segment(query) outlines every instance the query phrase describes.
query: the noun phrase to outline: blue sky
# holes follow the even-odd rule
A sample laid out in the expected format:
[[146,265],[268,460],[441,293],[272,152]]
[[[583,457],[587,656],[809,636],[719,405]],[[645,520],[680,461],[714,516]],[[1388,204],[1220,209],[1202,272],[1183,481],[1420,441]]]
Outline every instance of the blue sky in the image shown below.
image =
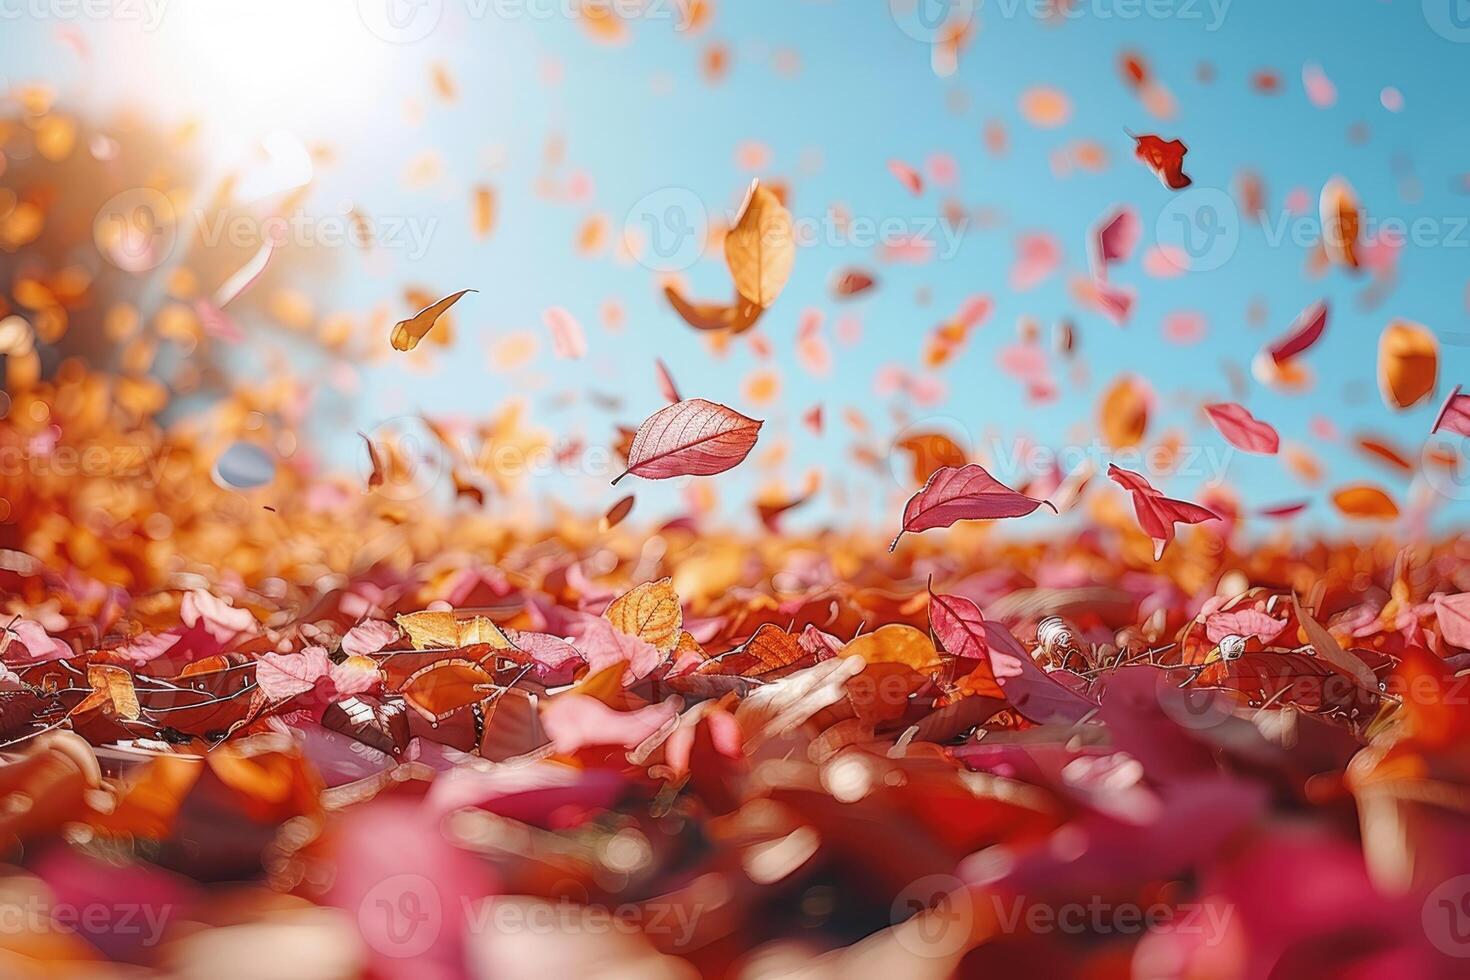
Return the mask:
[[[405,282],[440,293],[479,288],[457,308],[458,343],[426,374],[393,357],[362,367],[362,392],[321,427],[327,455],[346,462],[359,450],[353,433],[409,411],[486,415],[506,397],[523,394],[539,427],[596,443],[661,407],[651,364],[662,356],[682,389],[769,420],[761,442],[789,438],[788,484],[815,466],[849,490],[847,509],[820,498],[803,521],[892,521],[906,487],[854,467],[843,407],[856,406],[874,426],[879,449],[895,431],[892,410],[968,434],[981,448],[1023,436],[1053,447],[1085,441],[1101,389],[1124,369],[1145,377],[1159,396],[1151,437],[1175,428],[1190,442],[1224,452],[1224,443],[1193,411],[1200,398],[1228,396],[1222,361],[1249,371],[1251,356],[1318,298],[1334,307],[1326,338],[1305,357],[1317,380],[1307,395],[1280,395],[1251,380],[1244,402],[1291,442],[1310,445],[1330,471],[1321,487],[1299,486],[1277,458],[1231,456],[1226,478],[1250,506],[1313,498],[1308,523],[1331,524],[1330,488],[1369,479],[1405,500],[1409,485],[1345,446],[1323,444],[1308,428],[1313,416],[1330,417],[1344,434],[1383,433],[1417,454],[1443,393],[1470,378],[1468,122],[1460,95],[1470,77],[1470,32],[1448,16],[1457,0],[1233,0],[1082,0],[1063,24],[1031,17],[1026,0],[981,3],[978,30],[951,78],[936,77],[927,45],[903,30],[886,0],[720,0],[711,25],[690,36],[655,16],[631,24],[627,44],[599,45],[576,19],[558,14],[571,0],[443,0],[437,27],[416,43],[387,43],[367,29],[354,1],[165,3],[153,28],[142,0],[116,0],[110,18],[67,17],[59,4],[5,7],[0,56],[8,80],[50,79],[66,97],[95,106],[136,106],[164,120],[204,119],[206,153],[222,172],[273,129],[334,147],[337,164],[320,170],[307,207],[329,212],[349,200],[377,219],[413,219],[432,229],[423,251],[390,248],[371,260],[345,247],[331,275],[299,284],[328,308],[366,312],[385,304],[401,317]],[[764,175],[788,183],[797,219],[818,219],[837,201],[859,218],[928,223],[946,194],[909,195],[885,165],[948,153],[958,164],[962,202],[1000,213],[997,228],[970,228],[954,255],[921,265],[885,265],[856,243],[830,242],[801,250],[790,285],[760,325],[783,381],[776,405],[744,406],[741,382],[763,362],[742,342],[721,360],[662,301],[657,273],[633,263],[577,255],[572,240],[590,212],[607,214],[615,236],[636,203],[651,194],[692,193],[714,212],[735,207],[752,173],[737,165],[737,148],[755,140],[772,150]],[[1304,250],[1245,223],[1230,259],[1212,270],[1156,280],[1140,264],[1162,214],[1180,199],[1133,159],[1125,129],[1184,139],[1197,189],[1228,188],[1242,167],[1263,175],[1273,222],[1294,188],[1316,195],[1334,174],[1350,180],[1373,219],[1428,220],[1431,240],[1403,249],[1397,289],[1374,311],[1357,308],[1366,281],[1337,270],[1307,279]],[[1134,205],[1144,224],[1142,248],[1113,278],[1139,290],[1133,317],[1123,329],[1076,305],[1067,281],[1087,268],[1087,229],[1116,204]],[[973,294],[989,294],[996,308],[962,354],[939,372],[950,394],[942,405],[919,410],[874,395],[873,376],[886,363],[917,367],[925,336]],[[995,360],[1028,315],[1046,327],[1070,316],[1090,380],[1075,386],[1060,369],[1061,398],[1035,407]],[[1442,338],[1440,393],[1407,413],[1389,412],[1376,390],[1377,336],[1395,317],[1425,324]],[[1052,233],[1066,250],[1063,271],[1023,294],[1007,285],[1018,232]],[[549,203],[534,190],[550,135],[565,138],[567,168],[586,171],[596,188],[588,203]],[[1173,121],[1154,120],[1118,75],[1122,50],[1140,51],[1179,104]],[[822,311],[835,365],[828,379],[810,379],[794,360],[797,322],[810,309]],[[538,360],[513,374],[489,372],[486,341],[518,329],[542,335]],[[568,308],[587,329],[587,358],[555,361],[541,314],[552,305]],[[1036,129],[1018,111],[1023,92],[1043,84],[1065,91],[1073,110],[1064,128]],[[623,494],[595,478],[538,477],[530,489],[600,510]],[[1054,176],[1052,153],[1078,139],[1104,144],[1111,160],[1103,172]],[[496,187],[501,211],[493,237],[476,242],[468,226],[468,187],[483,181]],[[881,288],[856,303],[836,304],[827,288],[834,271],[851,264],[877,270]],[[1205,314],[1210,335],[1193,347],[1166,343],[1160,324],[1181,309]],[[731,514],[772,474],[750,464],[716,479]],[[727,296],[729,278],[716,254],[684,272],[693,296]],[[1338,88],[1334,106],[1318,109],[1304,93],[1302,70],[1317,63]],[[405,187],[404,170],[426,151],[442,155],[444,176],[426,189]],[[678,488],[638,484],[640,517],[678,510]],[[719,85],[701,79],[701,53],[714,40],[729,47],[732,68]],[[847,311],[861,315],[864,339],[854,347],[831,342],[834,319]],[[429,77],[436,62],[448,67],[460,91],[453,105],[435,99]],[[981,134],[990,119],[1004,123],[1011,145],[1003,158],[988,154]],[[622,398],[615,414],[584,398],[558,408],[556,394],[591,390]],[[614,336],[600,326],[599,307],[612,297],[626,309],[626,328]],[[57,28],[78,31],[93,52],[87,64],[57,43]],[[1282,94],[1265,98],[1249,82],[1260,68],[1280,73]],[[829,421],[821,438],[800,426],[801,413],[820,401]],[[247,325],[244,372],[266,344]],[[800,70],[784,75],[772,63],[786,49],[799,54]],[[1158,479],[1178,496],[1197,491],[1199,479]],[[1410,167],[1421,196],[1404,199],[1398,174]],[[1246,312],[1258,300],[1268,314],[1264,327],[1249,327]],[[1379,104],[1386,86],[1403,93],[1400,113]],[[1450,500],[1442,521],[1470,515],[1470,503]],[[1350,142],[1353,124],[1366,124],[1367,142]],[[1196,77],[1201,61],[1214,67],[1209,85]],[[560,81],[545,84],[547,63],[559,65]]]

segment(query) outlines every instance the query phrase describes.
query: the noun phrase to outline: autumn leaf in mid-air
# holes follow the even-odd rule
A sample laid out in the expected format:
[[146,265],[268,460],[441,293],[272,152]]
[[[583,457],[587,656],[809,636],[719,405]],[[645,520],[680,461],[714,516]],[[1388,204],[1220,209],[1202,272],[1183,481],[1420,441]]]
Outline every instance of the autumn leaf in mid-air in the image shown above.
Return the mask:
[[666,479],[683,476],[708,476],[731,469],[745,459],[755,444],[762,422],[751,419],[725,406],[695,397],[669,405],[646,420],[638,429],[629,452],[627,470],[614,480],[614,485],[629,473],[649,479]]
[[1168,188],[1178,190],[1192,185],[1192,179],[1183,172],[1183,160],[1189,148],[1179,139],[1165,140],[1155,135],[1133,136],[1136,142],[1136,156],[1150,168]]
[[466,289],[449,295],[426,307],[409,319],[401,321],[394,326],[390,338],[392,346],[399,351],[412,351],[428,333],[440,317],[452,306],[467,293],[478,290]]
[[1329,262],[1354,271],[1359,268],[1360,258],[1361,210],[1356,193],[1350,184],[1342,177],[1333,177],[1323,187],[1319,204],[1322,229],[1322,245]]
[[769,308],[786,285],[793,270],[796,253],[792,216],[770,188],[757,181],[752,184],[739,219],[726,236],[724,245],[727,264],[739,295],[762,309]]
[[948,527],[960,520],[986,520],[1027,516],[1042,505],[1056,509],[1050,502],[1030,498],[1003,485],[976,463],[959,467],[944,467],[933,473],[926,485],[909,500],[905,508],[901,530],[889,547],[892,552],[903,533]]
[[1279,451],[1280,440],[1277,432],[1272,426],[1256,418],[1243,405],[1233,402],[1206,405],[1205,410],[1214,426],[1231,445],[1246,452],[1259,454],[1274,455]]
[[1277,366],[1284,365],[1301,353],[1313,346],[1322,336],[1328,321],[1329,307],[1325,301],[1321,301],[1309,307],[1301,313],[1286,335],[1269,345],[1263,352]]
[[756,324],[764,310],[761,306],[737,296],[736,301],[728,305],[687,299],[674,284],[664,286],[664,295],[676,312],[693,328],[702,331],[729,331],[734,334],[744,333]]
[[1386,328],[1380,338],[1378,357],[1379,386],[1385,401],[1391,408],[1408,409],[1433,393],[1438,374],[1438,343],[1433,333],[1421,325],[1403,320],[1396,320]]
[[1160,558],[1165,548],[1175,537],[1174,523],[1196,524],[1219,519],[1219,515],[1205,507],[1189,502],[1165,497],[1140,474],[1109,464],[1108,477],[1132,494],[1136,518],[1141,528],[1155,543],[1155,561]]

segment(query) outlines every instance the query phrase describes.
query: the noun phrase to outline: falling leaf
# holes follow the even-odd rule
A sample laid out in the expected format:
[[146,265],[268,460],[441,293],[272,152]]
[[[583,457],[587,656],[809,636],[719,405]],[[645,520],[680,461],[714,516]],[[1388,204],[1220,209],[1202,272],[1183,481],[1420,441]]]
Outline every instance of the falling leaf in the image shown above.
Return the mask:
[[762,422],[748,418],[723,405],[696,398],[675,403],[654,414],[639,427],[629,453],[627,470],[615,480],[614,485],[629,473],[648,479],[666,479],[683,476],[709,476],[729,470],[745,459],[755,444]]
[[703,331],[720,331],[727,330],[734,334],[744,333],[757,323],[764,311],[759,305],[741,300],[727,306],[713,303],[691,303],[673,284],[664,287],[664,295],[677,312],[690,326]]
[[1327,324],[1329,309],[1326,301],[1321,301],[1306,309],[1297,319],[1284,336],[1268,346],[1265,352],[1276,365],[1284,365],[1300,354],[1313,346],[1322,336]]
[[1155,135],[1133,136],[1136,143],[1136,155],[1169,189],[1178,190],[1191,186],[1193,180],[1183,172],[1183,161],[1188,150],[1183,142],[1176,139],[1166,141]]
[[1334,177],[1324,185],[1320,198],[1320,215],[1322,227],[1322,244],[1331,263],[1350,269],[1358,269],[1361,228],[1361,211],[1355,191],[1342,177]]
[[1380,488],[1366,484],[1357,484],[1344,487],[1334,492],[1332,499],[1339,512],[1348,517],[1378,520],[1390,520],[1399,517],[1399,509],[1391,497]]
[[487,185],[478,185],[473,190],[471,206],[471,222],[473,234],[477,240],[483,240],[489,237],[495,227],[496,211],[496,197],[494,189]]
[[618,501],[606,512],[601,521],[600,532],[605,533],[623,522],[632,510],[635,502],[635,495],[629,494]]
[[1390,408],[1407,409],[1430,396],[1436,385],[1438,373],[1438,344],[1434,334],[1419,324],[1397,319],[1388,325],[1380,337],[1378,352],[1378,376],[1380,391]]
[[762,309],[769,308],[790,279],[796,256],[794,232],[790,213],[769,187],[755,180],[752,185],[739,218],[725,238],[726,261],[740,297]]
[[1142,227],[1136,210],[1128,206],[1119,206],[1103,217],[1091,233],[1089,255],[1093,266],[1092,271],[1095,278],[1106,279],[1108,267],[1114,264],[1128,262],[1141,237]]
[[578,359],[585,356],[587,350],[584,332],[579,322],[563,307],[551,307],[543,313],[543,321],[551,333],[554,352],[559,359]]
[[1148,429],[1152,399],[1151,393],[1139,379],[1124,374],[1115,380],[1103,394],[1097,409],[1099,428],[1106,443],[1115,449],[1128,448],[1140,444]]
[[1142,475],[1110,464],[1108,471],[1108,477],[1132,495],[1136,518],[1140,527],[1155,543],[1155,561],[1159,560],[1168,544],[1174,540],[1176,523],[1195,524],[1219,519],[1219,515],[1201,505],[1166,497],[1152,486]]
[[662,360],[655,358],[655,365],[656,380],[661,394],[671,403],[676,403],[682,400],[670,373]]
[[890,160],[887,165],[888,169],[913,196],[917,197],[922,195],[924,187],[923,178],[914,168],[899,160]]
[[1215,427],[1231,445],[1246,452],[1268,455],[1274,455],[1279,451],[1280,441],[1278,433],[1272,426],[1254,417],[1245,407],[1233,402],[1205,405],[1205,410]]
[[443,314],[468,292],[477,292],[477,290],[465,289],[450,295],[426,307],[409,319],[401,321],[394,326],[390,339],[394,349],[401,351],[412,351],[428,333]]
[[889,548],[892,552],[904,533],[949,527],[959,520],[988,520],[1026,516],[1044,504],[1055,512],[1056,508],[1047,501],[1036,500],[1007,488],[976,463],[959,467],[944,467],[936,471],[922,489],[909,500],[905,508],[901,530]]

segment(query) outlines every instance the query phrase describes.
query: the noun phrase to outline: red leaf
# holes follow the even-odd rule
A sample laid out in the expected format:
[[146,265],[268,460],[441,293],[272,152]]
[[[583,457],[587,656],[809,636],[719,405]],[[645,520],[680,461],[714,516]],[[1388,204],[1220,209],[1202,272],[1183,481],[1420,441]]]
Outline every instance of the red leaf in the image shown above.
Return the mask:
[[1176,139],[1167,141],[1155,135],[1134,136],[1136,143],[1136,156],[1156,174],[1165,185],[1177,191],[1191,185],[1192,181],[1182,170],[1184,157],[1188,150],[1184,143]]
[[1247,409],[1235,402],[1206,405],[1205,410],[1215,427],[1231,445],[1245,452],[1272,455],[1278,453],[1280,441],[1278,433],[1272,426],[1255,418]]
[[942,467],[931,476],[925,486],[908,501],[904,512],[902,529],[889,548],[894,549],[903,533],[947,527],[962,519],[994,519],[1027,516],[1043,504],[1057,511],[1050,502],[1033,499],[1010,489],[996,480],[978,464],[969,464],[961,467]]
[[1127,490],[1133,497],[1135,512],[1139,525],[1155,542],[1155,561],[1159,559],[1168,543],[1174,539],[1174,523],[1196,524],[1209,520],[1219,520],[1219,515],[1200,505],[1165,497],[1141,475],[1109,464],[1108,477]]
[[674,403],[654,414],[639,427],[630,451],[628,469],[612,482],[616,484],[629,473],[649,479],[713,475],[729,470],[744,460],[755,444],[762,422],[748,418],[725,406],[697,398]]
[[1320,338],[1325,330],[1329,311],[1328,303],[1320,301],[1302,312],[1286,335],[1269,346],[1266,351],[1277,365],[1281,365],[1313,346]]

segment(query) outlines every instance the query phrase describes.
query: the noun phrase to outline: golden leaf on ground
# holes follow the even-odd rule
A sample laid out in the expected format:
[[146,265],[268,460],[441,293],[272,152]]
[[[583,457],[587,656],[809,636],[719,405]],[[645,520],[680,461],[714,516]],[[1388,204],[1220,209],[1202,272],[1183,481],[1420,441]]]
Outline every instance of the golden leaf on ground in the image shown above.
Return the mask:
[[642,584],[615,600],[606,610],[605,617],[619,632],[644,640],[664,654],[671,651],[679,644],[682,628],[682,607],[678,596],[672,586],[671,579],[666,577],[656,582]]
[[859,656],[869,663],[903,663],[921,672],[931,672],[942,665],[942,659],[929,637],[923,632],[911,626],[900,624],[890,624],[858,637],[846,645],[843,651],[844,656]]

